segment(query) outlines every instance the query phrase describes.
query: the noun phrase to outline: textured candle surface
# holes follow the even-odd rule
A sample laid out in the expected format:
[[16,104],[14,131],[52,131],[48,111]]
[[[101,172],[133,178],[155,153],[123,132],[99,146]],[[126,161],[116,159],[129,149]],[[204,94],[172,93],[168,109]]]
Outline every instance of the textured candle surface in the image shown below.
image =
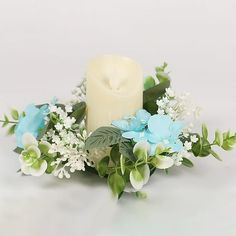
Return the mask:
[[142,108],[143,100],[143,74],[141,66],[134,61],[126,57],[109,55],[105,55],[91,60],[88,66],[86,75],[87,85],[86,99],[88,108],[87,113],[87,127],[89,131],[93,131],[99,127],[110,125],[113,120],[121,119],[123,117],[133,115],[138,109]]

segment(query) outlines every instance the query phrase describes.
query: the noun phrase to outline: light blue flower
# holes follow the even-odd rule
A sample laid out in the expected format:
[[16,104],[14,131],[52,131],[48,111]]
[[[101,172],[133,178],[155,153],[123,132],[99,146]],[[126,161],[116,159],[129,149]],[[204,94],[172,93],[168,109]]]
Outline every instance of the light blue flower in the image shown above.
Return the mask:
[[39,133],[39,131],[45,127],[45,118],[48,112],[48,105],[45,105],[40,108],[37,108],[35,105],[31,104],[32,105],[28,105],[24,112],[24,115],[21,116],[19,120],[19,122],[16,128],[15,135],[16,133],[17,145],[18,147],[23,148],[22,139],[22,138],[25,133],[29,133],[33,135],[36,139],[38,137]]
[[123,132],[122,136],[129,139],[134,139],[135,142],[137,142],[145,139],[145,128],[147,125],[148,121],[151,116],[151,114],[146,111],[147,110],[142,109],[136,112],[135,116],[128,117],[124,119],[120,120],[116,120],[112,122],[112,125],[118,128],[123,131]]
[[148,124],[148,129],[150,133],[149,132],[148,140],[151,144],[151,154],[153,154],[158,144],[162,143],[163,144],[167,147],[171,148],[173,152],[179,152],[183,149],[183,145],[181,141],[180,142],[179,137],[182,132],[184,125],[182,122],[178,121],[174,121],[167,115],[154,115],[149,119]]

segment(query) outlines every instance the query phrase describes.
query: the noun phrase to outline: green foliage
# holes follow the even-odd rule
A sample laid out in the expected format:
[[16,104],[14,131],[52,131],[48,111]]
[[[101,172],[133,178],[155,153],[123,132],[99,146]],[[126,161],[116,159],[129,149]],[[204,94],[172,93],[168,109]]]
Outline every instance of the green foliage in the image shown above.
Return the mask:
[[144,192],[139,191],[135,192],[136,197],[139,199],[146,199],[147,198],[147,194]]
[[144,80],[144,90],[146,90],[155,86],[156,84],[155,79],[151,76],[147,76]]
[[85,147],[87,151],[88,150],[95,148],[98,148],[107,147],[120,143],[121,139],[122,139],[122,135],[120,130],[116,128],[112,127],[100,127],[91,134],[86,141]]
[[156,104],[156,100],[165,94],[165,90],[170,87],[170,81],[165,81],[151,88],[144,91],[143,94],[143,105],[144,109],[145,109],[152,114],[155,114],[158,108]]
[[19,112],[17,110],[13,109],[11,111],[11,115],[14,120],[17,121],[19,120]]
[[15,132],[16,128],[16,124],[15,124],[11,126],[10,127],[7,132],[8,135],[13,135]]
[[204,125],[203,123],[202,128],[202,134],[203,138],[207,140],[208,138],[208,129],[205,123]]
[[103,177],[107,174],[109,162],[110,159],[109,156],[107,156],[105,157],[99,161],[96,167],[97,170],[100,177]]
[[165,70],[168,65],[168,64],[164,62],[164,64],[162,66],[156,67],[156,76],[160,83],[165,82],[170,80],[169,73],[166,73]]
[[204,123],[202,126],[202,138],[200,135],[196,135],[198,136],[198,142],[194,143],[192,147],[192,151],[195,156],[204,157],[211,155],[217,159],[217,160],[221,160],[219,156],[212,148],[214,145],[218,146],[227,151],[233,149],[233,147],[236,143],[236,135],[235,133],[231,133],[230,131],[222,133],[218,130],[215,131],[215,137],[213,142],[211,143],[208,139],[208,129],[207,127]]
[[21,154],[23,150],[24,149],[18,147],[13,150],[13,151],[18,154]]
[[112,191],[113,195],[117,197],[121,195],[120,194],[124,191],[125,187],[125,181],[121,175],[120,175],[116,172],[111,174],[110,174],[108,178],[108,184],[110,188]]
[[133,150],[134,145],[133,145],[132,141],[131,141],[127,139],[121,139],[121,142],[119,144],[119,151],[123,156],[127,157],[130,161],[134,162],[136,159],[134,155]]
[[116,164],[120,161],[120,157],[121,155],[119,151],[119,147],[118,144],[117,144],[113,146],[110,152],[110,156],[113,163]]
[[165,72],[167,65],[165,62],[162,66],[158,67],[156,67],[156,76],[159,82],[160,83],[156,85],[155,80],[154,78],[150,76],[145,79],[145,81],[144,86],[145,90],[143,93],[143,108],[145,109],[152,114],[155,114],[158,108],[156,104],[156,100],[165,94],[165,90],[170,87],[170,78],[168,74],[168,73]]
[[76,123],[78,124],[84,119],[86,112],[86,104],[85,102],[81,102],[79,103],[74,105],[73,107],[73,111],[71,115],[70,116],[75,118],[76,119]]
[[10,115],[11,115],[11,119],[6,115],[4,115],[4,119],[2,120],[0,120],[0,123],[2,123],[2,126],[3,128],[8,127],[7,134],[9,135],[13,135],[15,132],[16,126],[17,128],[18,121],[20,116],[18,111],[14,109],[12,109]]
[[182,163],[183,165],[190,168],[194,166],[192,162],[193,161],[188,160],[190,159],[184,158],[183,157]]

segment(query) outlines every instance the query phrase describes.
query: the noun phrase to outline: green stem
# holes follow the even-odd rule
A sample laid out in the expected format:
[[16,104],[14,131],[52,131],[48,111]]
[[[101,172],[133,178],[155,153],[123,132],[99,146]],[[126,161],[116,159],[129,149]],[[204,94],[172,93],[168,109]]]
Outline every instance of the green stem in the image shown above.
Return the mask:
[[[19,122],[11,121],[7,121],[8,122],[6,123],[16,124]],[[0,123],[5,123],[6,121],[2,120],[0,120]]]

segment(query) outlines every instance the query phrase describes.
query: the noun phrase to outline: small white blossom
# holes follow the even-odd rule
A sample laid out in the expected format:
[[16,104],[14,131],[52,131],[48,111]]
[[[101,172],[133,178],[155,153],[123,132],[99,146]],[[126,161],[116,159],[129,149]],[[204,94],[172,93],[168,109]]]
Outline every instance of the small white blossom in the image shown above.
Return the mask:
[[73,124],[74,124],[76,120],[74,117],[70,118],[72,117],[67,117],[64,121],[64,125],[66,129],[70,129]]
[[192,143],[196,143],[198,140],[198,139],[196,135],[192,135],[190,138]]
[[63,125],[59,123],[58,122],[55,126],[55,127],[57,131],[61,131],[63,129]]
[[72,106],[71,105],[67,105],[66,104],[65,109],[67,113],[71,113],[72,111]]
[[184,146],[187,151],[191,150],[192,148],[192,142],[185,141]]
[[160,115],[164,115],[165,114],[164,110],[160,109],[158,109],[157,113]]
[[174,91],[170,88],[167,88],[166,90],[166,94],[171,98],[175,96],[175,95]]

